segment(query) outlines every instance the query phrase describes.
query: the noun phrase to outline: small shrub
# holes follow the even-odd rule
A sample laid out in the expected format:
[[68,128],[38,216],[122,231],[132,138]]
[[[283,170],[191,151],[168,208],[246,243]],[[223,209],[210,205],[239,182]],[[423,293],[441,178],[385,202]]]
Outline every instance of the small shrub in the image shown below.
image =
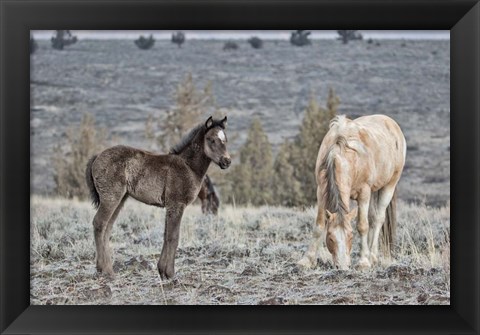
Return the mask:
[[56,194],[63,197],[68,198],[78,197],[80,199],[87,199],[89,192],[85,180],[85,171],[88,160],[94,155],[99,153],[106,145],[106,141],[105,130],[96,130],[94,118],[89,114],[85,114],[78,129],[71,128],[67,132],[67,140],[68,144],[65,152],[60,146],[56,147],[53,159],[55,190]]
[[259,49],[263,47],[263,42],[260,38],[255,36],[256,37],[251,37],[248,41],[249,44],[255,49]]
[[290,42],[293,45],[298,46],[302,46],[311,45],[311,41],[308,36],[312,33],[310,31],[302,30],[297,30],[291,33]]
[[180,48],[185,41],[185,35],[183,32],[179,31],[174,33],[173,32],[171,39],[172,43],[177,44],[178,47]]
[[224,47],[223,45],[223,50],[235,50],[239,49],[239,47],[237,43],[233,41],[230,40],[230,41],[225,42]]
[[136,46],[140,49],[145,50],[151,49],[154,45],[155,44],[155,40],[153,37],[153,35],[149,34],[151,35],[147,38],[143,36],[141,36],[136,40],[134,42]]

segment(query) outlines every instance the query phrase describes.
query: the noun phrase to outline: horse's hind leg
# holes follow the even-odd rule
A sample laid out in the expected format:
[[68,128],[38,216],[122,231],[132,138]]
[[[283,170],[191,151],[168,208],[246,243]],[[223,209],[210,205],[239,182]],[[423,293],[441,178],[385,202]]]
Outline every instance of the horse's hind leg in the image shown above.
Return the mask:
[[105,240],[105,233],[109,222],[120,202],[120,200],[111,200],[101,199],[99,208],[93,220],[94,232],[96,248],[96,265],[97,271],[105,273],[111,276],[115,275],[111,264],[111,260],[108,259],[109,253],[107,252]]
[[308,249],[304,256],[297,264],[306,268],[312,268],[316,263],[318,250],[324,242],[326,238],[325,221],[325,208],[322,200],[323,194],[318,186],[317,191],[318,207],[316,221],[315,225],[313,229],[313,237]]
[[395,191],[396,183],[391,184],[393,185],[388,185],[379,190],[377,206],[377,211],[374,220],[372,224],[373,231],[371,244],[370,249],[370,256],[372,263],[376,263],[378,258],[378,252],[379,234],[386,217],[386,210],[392,199]]

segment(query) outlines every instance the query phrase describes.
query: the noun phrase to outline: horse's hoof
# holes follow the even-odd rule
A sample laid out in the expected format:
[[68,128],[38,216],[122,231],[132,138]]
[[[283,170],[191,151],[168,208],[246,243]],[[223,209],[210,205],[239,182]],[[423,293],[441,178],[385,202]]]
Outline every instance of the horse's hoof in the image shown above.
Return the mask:
[[378,263],[378,259],[376,255],[372,253],[370,255],[370,262],[373,266],[374,265]]
[[366,258],[365,257],[361,259],[360,260],[357,265],[357,269],[360,270],[366,270],[370,268],[371,266],[371,265],[370,261]]
[[297,265],[304,268],[309,269],[310,269],[314,266],[313,265],[311,261],[308,257],[305,257],[303,258],[297,262]]

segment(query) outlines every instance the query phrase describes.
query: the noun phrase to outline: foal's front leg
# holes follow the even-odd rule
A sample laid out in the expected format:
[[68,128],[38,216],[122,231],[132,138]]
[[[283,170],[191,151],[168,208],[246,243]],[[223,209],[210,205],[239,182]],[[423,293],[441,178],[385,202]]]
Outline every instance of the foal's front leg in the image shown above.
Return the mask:
[[164,242],[157,268],[162,279],[169,279],[173,277],[175,272],[174,267],[175,256],[179,241],[179,235],[181,219],[186,205],[180,204],[175,204],[166,208],[166,214],[165,223]]

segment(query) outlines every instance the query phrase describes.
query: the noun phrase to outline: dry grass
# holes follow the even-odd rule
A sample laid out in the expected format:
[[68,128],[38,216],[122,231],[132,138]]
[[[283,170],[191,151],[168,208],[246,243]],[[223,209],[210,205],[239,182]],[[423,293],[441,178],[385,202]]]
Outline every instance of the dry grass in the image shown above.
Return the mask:
[[[317,268],[306,271],[297,267],[296,262],[303,254],[311,238],[311,227],[315,217],[315,209],[298,210],[279,207],[222,207],[218,217],[204,217],[197,205],[188,207],[182,222],[180,244],[176,259],[176,276],[174,280],[161,282],[156,266],[163,241],[164,210],[138,203],[132,200],[127,202],[114,227],[112,241],[115,257],[114,268],[117,274],[116,279],[109,281],[95,274],[93,233],[91,222],[95,212],[89,203],[69,200],[33,197],[31,203],[31,304],[305,304],[450,304],[449,234],[450,210],[448,206],[438,209],[400,202],[396,245],[394,259],[382,259],[380,265],[368,272],[332,270],[328,252],[322,251]],[[353,251],[353,262],[358,258],[359,247],[357,238]]]

